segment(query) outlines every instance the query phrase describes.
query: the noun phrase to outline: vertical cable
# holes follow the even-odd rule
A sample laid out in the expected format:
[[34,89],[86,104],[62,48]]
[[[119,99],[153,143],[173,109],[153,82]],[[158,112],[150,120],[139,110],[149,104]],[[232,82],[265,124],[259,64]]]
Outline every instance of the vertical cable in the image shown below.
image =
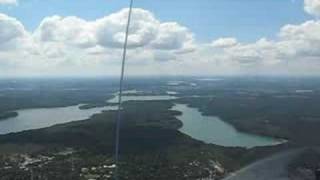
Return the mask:
[[126,30],[125,39],[124,43],[122,60],[121,73],[119,89],[118,102],[118,109],[116,125],[116,132],[115,151],[115,162],[116,166],[115,173],[115,179],[118,180],[119,178],[119,171],[118,173],[119,165],[119,145],[121,120],[122,110],[122,97],[123,83],[125,67],[125,64],[127,52],[128,38],[130,26],[133,3],[133,0],[130,0],[130,5],[129,9],[127,25]]

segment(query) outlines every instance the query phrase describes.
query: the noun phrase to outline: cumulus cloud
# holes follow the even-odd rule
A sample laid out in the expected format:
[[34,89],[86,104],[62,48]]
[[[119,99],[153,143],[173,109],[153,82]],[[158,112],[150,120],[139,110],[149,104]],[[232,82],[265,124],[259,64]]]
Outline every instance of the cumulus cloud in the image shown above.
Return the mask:
[[[96,35],[99,45],[106,47],[122,48],[125,36],[124,30],[126,25],[128,13],[128,9],[123,9],[123,10],[100,19],[95,21],[96,27]],[[129,37],[128,40],[128,47],[133,48],[145,46],[149,45],[152,40],[154,40],[158,33],[158,29],[160,25],[159,21],[155,19],[154,15],[150,12],[142,9],[134,9],[133,11]]]
[[[35,35],[35,36],[39,41],[47,43],[63,43],[63,44],[76,46],[80,48],[91,48],[95,46],[100,46],[106,48],[122,48],[125,36],[126,21],[128,14],[128,9],[123,9],[123,10],[93,21],[87,21],[77,17],[68,17],[54,16],[45,18],[37,29]],[[190,47],[193,41],[193,35],[187,28],[182,26],[177,23],[168,23],[166,22],[162,23],[154,17],[154,16],[151,12],[141,9],[134,9],[132,16],[132,23],[130,27],[130,32],[128,42],[128,48],[136,48],[143,47],[152,49],[153,48],[171,50],[179,50]]]
[[314,56],[320,56],[320,51],[319,53],[320,45],[320,21],[311,20],[306,22],[299,25],[287,25],[282,28],[280,32],[280,36],[283,42],[279,42],[279,46],[285,46],[283,47],[282,48],[282,52],[287,55],[293,55],[300,58],[302,57],[306,58]]
[[320,16],[320,0],[304,0],[304,4],[305,6],[304,8],[306,12],[312,15],[319,16]]
[[91,23],[79,18],[75,17],[69,17],[51,16],[53,17],[48,17],[43,20],[40,25],[36,31],[35,35],[39,41],[46,42],[51,42],[62,43],[76,46],[81,47],[89,47],[94,45],[95,43],[94,31],[94,27]]
[[[239,72],[242,70],[247,73],[289,73],[289,68],[295,70],[290,72],[290,73],[311,74],[319,74],[320,66],[319,67],[320,57],[320,20],[310,20],[300,24],[289,24],[282,27],[279,32],[277,40],[271,40],[264,38],[252,43],[240,43],[234,38],[222,38],[215,40],[208,45],[200,45],[201,52],[196,55],[201,59],[206,59],[207,61],[216,62],[216,66],[223,68],[221,64],[228,64],[228,69],[233,69]],[[235,66],[241,68],[236,70]]]
[[[284,26],[279,30],[278,37],[272,40],[263,38],[251,43],[240,42],[234,37],[219,38],[209,43],[201,43],[196,41],[193,33],[186,27],[176,22],[163,22],[158,19],[149,11],[141,9],[133,9],[132,24],[130,28],[128,58],[129,72],[133,74],[151,74],[156,73],[175,74],[221,74],[282,72],[288,69],[288,65],[296,67],[294,72],[305,73],[318,73],[320,69],[319,65],[320,55],[320,20],[310,20],[300,24],[289,24]],[[113,74],[118,73],[122,52],[128,9],[124,9],[101,18],[90,21],[73,16],[64,17],[56,15],[44,18],[34,32],[27,32],[21,22],[14,18],[0,13],[0,62],[13,72],[21,72],[55,74],[75,74],[79,73],[106,74]]]
[[17,3],[17,0],[0,0],[0,6],[1,4],[12,5],[17,5],[18,1]]
[[[97,66],[94,68],[100,68],[107,64],[110,66],[119,65],[125,35],[125,31],[128,9],[124,9],[104,17],[95,20],[89,21],[73,16],[64,17],[56,15],[44,18],[34,32],[27,32],[19,21],[13,18],[3,14],[0,15],[0,58],[9,60],[12,59],[23,59],[27,63],[21,63],[31,68],[41,68],[36,71],[43,71],[44,68],[52,68],[44,71],[49,72],[53,69],[67,69],[67,65],[71,69],[84,67]],[[130,60],[128,63],[139,65],[143,64],[148,64],[148,61],[159,61],[163,62],[172,60],[176,60],[177,55],[189,53],[194,51],[195,45],[193,35],[186,27],[182,26],[175,22],[160,22],[151,12],[141,9],[134,9],[133,13],[128,45],[131,50],[129,52]],[[14,51],[15,56],[8,56],[9,51]],[[2,54],[1,49],[4,51]]]
[[3,50],[7,50],[14,49],[19,46],[19,42],[26,37],[27,33],[25,30],[23,25],[16,19],[0,13],[0,51]]
[[152,46],[157,49],[162,49],[166,50],[175,49],[180,49],[186,47],[188,47],[188,45],[192,44],[193,40],[193,34],[185,27],[173,22],[169,22],[171,23],[162,23],[159,27],[159,32],[157,35],[156,39],[152,42]]
[[218,48],[225,48],[234,46],[238,44],[237,39],[233,38],[222,38],[215,40],[212,42],[212,46]]

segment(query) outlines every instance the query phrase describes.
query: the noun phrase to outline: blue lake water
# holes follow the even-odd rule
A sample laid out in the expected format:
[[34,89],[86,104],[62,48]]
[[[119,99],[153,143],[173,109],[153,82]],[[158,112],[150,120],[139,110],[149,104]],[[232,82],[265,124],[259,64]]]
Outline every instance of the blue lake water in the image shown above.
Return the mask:
[[[250,134],[237,131],[233,126],[223,121],[217,117],[211,116],[203,116],[197,109],[188,107],[187,105],[177,104],[172,109],[182,112],[182,115],[177,117],[179,119],[183,122],[183,126],[180,131],[198,140],[208,143],[216,144],[221,146],[244,147],[250,148],[257,146],[269,146],[283,143],[284,141],[272,138]],[[78,104],[77,106],[73,106],[53,108],[42,108],[32,109],[16,110],[20,114],[16,117],[10,118],[0,121],[0,134],[5,134],[13,132],[18,132],[27,130],[43,128],[58,124],[66,123],[68,122],[87,119],[91,116],[105,110],[117,110],[116,106],[110,106],[80,110]],[[138,101],[161,100],[169,100],[176,99],[176,97],[167,95],[161,96],[131,96],[123,96],[123,101],[128,101],[133,100]],[[118,97],[116,96],[113,98],[108,100],[107,102],[114,103],[118,102]]]
[[83,120],[87,119],[94,114],[99,113],[104,110],[114,110],[116,107],[103,107],[88,109],[81,110],[79,108],[80,104],[76,106],[72,106],[53,108],[43,108],[27,109],[15,111],[20,114],[16,117],[6,119],[0,121],[0,134],[5,134],[13,132],[18,132],[26,130],[37,129],[51,126],[53,125],[65,123],[78,120]]
[[[115,110],[118,108],[115,106],[109,106],[87,109],[79,109],[80,104],[75,106],[62,107],[48,108],[41,108],[29,109],[17,110],[19,116],[15,117],[6,119],[0,121],[0,134],[5,134],[14,132],[18,132],[27,130],[38,129],[53,126],[53,125],[67,123],[72,121],[83,120],[87,119],[93,115],[101,112],[105,110]],[[163,95],[165,96],[123,96],[123,101],[138,100],[142,101],[155,100],[168,100],[177,98],[173,96],[169,96]],[[114,97],[106,102],[114,103],[118,102],[118,96]],[[126,91],[132,93],[131,91]]]
[[245,133],[238,131],[231,125],[223,121],[217,117],[211,116],[204,116],[195,108],[191,108],[186,105],[182,104],[176,104],[172,109],[183,113],[183,115],[176,117],[183,122],[183,126],[180,131],[196,139],[204,142],[223,146],[234,147],[243,147],[250,148],[258,146],[270,146],[280,144],[285,142],[282,140],[276,139],[269,137],[261,136]]
[[[123,102],[128,101],[144,101],[161,100],[169,100],[178,99],[174,96],[164,95],[158,95],[156,96],[122,96],[122,100]],[[109,103],[117,103],[118,101],[118,96],[115,96],[115,97],[107,101]]]

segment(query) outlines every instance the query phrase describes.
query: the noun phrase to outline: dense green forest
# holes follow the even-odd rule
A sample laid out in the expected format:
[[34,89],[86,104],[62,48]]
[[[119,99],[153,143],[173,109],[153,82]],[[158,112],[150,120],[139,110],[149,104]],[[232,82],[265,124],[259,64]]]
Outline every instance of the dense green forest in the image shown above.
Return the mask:
[[[216,178],[221,178],[230,172],[240,168],[247,164],[276,152],[296,147],[313,146],[320,145],[316,138],[319,136],[320,116],[317,106],[320,96],[320,82],[314,79],[303,79],[235,78],[228,78],[206,81],[191,77],[180,77],[178,85],[172,85],[168,82],[178,80],[169,78],[155,79],[135,79],[127,80],[126,89],[142,91],[139,95],[167,95],[166,91],[174,92],[178,99],[162,101],[129,101],[124,103],[120,142],[121,150],[121,174],[123,179],[165,179],[189,179],[208,177],[213,172]],[[113,163],[114,139],[114,129],[117,111],[104,111],[86,120],[67,123],[41,129],[20,132],[0,136],[1,154],[26,153],[35,156],[42,155],[56,157],[41,168],[34,168],[38,175],[46,171],[52,172],[51,179],[62,178],[67,173],[80,179],[81,168],[93,166],[97,167]],[[80,108],[85,109],[107,105],[106,100],[113,97],[117,89],[117,80],[77,80],[54,80],[50,82],[43,80],[33,80],[17,82],[9,85],[2,82],[2,90],[0,94],[1,111],[3,115],[18,109],[41,107],[56,107],[83,104]],[[252,133],[284,138],[288,140],[286,144],[270,147],[261,147],[252,149],[223,147],[198,141],[182,133],[178,129],[184,125],[176,117],[182,113],[171,110],[175,103],[183,103],[197,108],[205,115],[218,116],[223,120],[232,124],[239,130]],[[74,159],[76,163],[75,171],[58,169],[63,164],[70,163]],[[66,148],[73,148],[74,154],[61,157],[56,153]],[[15,176],[13,172],[7,171],[1,171],[9,179]],[[22,177],[28,177],[28,172],[18,171]],[[223,172],[219,172],[213,166],[223,168]]]

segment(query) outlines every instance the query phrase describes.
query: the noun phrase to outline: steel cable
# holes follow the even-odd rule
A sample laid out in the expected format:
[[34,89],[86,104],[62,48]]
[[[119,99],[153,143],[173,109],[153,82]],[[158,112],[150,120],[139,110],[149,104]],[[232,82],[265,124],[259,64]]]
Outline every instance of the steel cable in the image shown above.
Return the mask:
[[120,131],[122,112],[122,96],[123,84],[125,68],[125,64],[126,60],[127,52],[128,39],[130,27],[132,10],[133,4],[133,0],[130,0],[130,5],[129,9],[128,18],[126,29],[125,39],[123,49],[122,61],[121,72],[120,82],[119,86],[118,105],[118,110],[116,124],[116,131],[115,150],[115,162],[116,166],[115,173],[115,179],[118,180],[119,180],[119,147],[120,141],[119,143],[120,135]]

